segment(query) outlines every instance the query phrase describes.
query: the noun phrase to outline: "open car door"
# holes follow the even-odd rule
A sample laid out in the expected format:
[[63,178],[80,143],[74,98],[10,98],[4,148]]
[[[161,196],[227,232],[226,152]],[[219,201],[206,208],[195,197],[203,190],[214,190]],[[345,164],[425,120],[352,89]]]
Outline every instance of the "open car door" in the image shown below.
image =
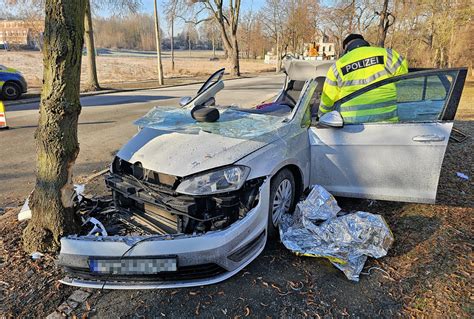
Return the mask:
[[397,109],[399,121],[394,123],[371,122],[370,116],[356,120],[339,128],[316,125],[309,128],[311,148],[311,184],[321,184],[336,195],[352,197],[414,202],[434,203],[435,201],[441,167],[453,125],[453,121],[461,95],[467,71],[464,67],[456,69],[443,69],[415,72],[374,83],[347,96],[336,102],[336,110],[340,110],[350,100],[349,106],[369,110],[386,106],[381,103],[370,103],[370,90],[384,86],[397,87]]

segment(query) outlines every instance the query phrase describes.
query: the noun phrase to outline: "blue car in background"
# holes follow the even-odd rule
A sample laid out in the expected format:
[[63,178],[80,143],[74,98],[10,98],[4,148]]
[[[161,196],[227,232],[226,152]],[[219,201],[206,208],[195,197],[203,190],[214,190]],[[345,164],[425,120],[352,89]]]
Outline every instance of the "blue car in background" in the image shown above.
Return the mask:
[[25,79],[22,74],[18,71],[12,68],[8,68],[0,64],[0,99],[7,100],[15,100],[19,98],[22,94],[27,92],[27,83]]

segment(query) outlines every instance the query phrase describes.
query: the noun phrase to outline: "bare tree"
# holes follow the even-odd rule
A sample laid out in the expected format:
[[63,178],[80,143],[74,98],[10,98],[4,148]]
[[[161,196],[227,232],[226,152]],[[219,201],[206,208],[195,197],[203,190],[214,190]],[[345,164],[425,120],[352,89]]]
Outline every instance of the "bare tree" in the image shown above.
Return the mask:
[[[85,86],[86,90],[95,91],[100,89],[97,73],[96,60],[96,56],[92,18],[91,0],[87,0],[86,5],[84,29],[85,27],[85,42],[87,53],[87,64],[88,74],[87,81]],[[141,0],[95,0],[92,4],[99,8],[107,8],[115,12],[121,13],[124,12],[136,12],[141,4]]]
[[79,97],[81,61],[81,55],[83,43],[85,8],[86,0],[46,0],[45,9],[45,25],[43,59],[43,84],[41,96],[39,124],[35,134],[37,150],[36,183],[31,202],[32,218],[23,234],[23,243],[26,251],[55,251],[59,246],[59,239],[64,235],[78,232],[80,223],[73,207],[73,196],[74,192],[72,183],[73,167],[79,151],[77,132],[78,119],[81,109]]
[[157,6],[157,0],[154,0],[154,13],[155,29],[156,41],[157,61],[158,81],[159,85],[163,85],[164,83],[163,70],[162,62],[161,49],[161,40],[160,33],[159,20]]
[[[201,5],[210,13],[210,17],[198,21],[202,21],[212,19],[216,22],[219,27],[223,44],[228,55],[228,60],[231,66],[231,75],[240,76],[240,71],[239,48],[237,32],[239,23],[240,10],[241,0],[229,0],[228,4],[224,4],[225,0],[195,0],[191,3],[197,3],[194,5]],[[197,10],[194,17],[198,16],[203,10]]]
[[380,47],[384,47],[387,34],[389,27],[393,25],[395,20],[395,16],[392,13],[388,11],[389,1],[390,0],[384,0],[382,12],[374,12],[381,17],[380,18],[378,29],[378,38],[377,43]]
[[86,6],[84,24],[85,40],[85,44],[87,51],[87,77],[86,90],[91,91],[95,91],[100,90],[100,87],[97,74],[96,55],[94,39],[92,23],[92,17],[90,0],[86,0]]
[[139,13],[134,13],[134,14],[123,16],[99,17],[94,20],[94,39],[97,46],[108,48],[123,48],[152,51],[150,50],[156,50],[156,45],[154,19],[153,14]]
[[261,13],[262,19],[265,26],[265,29],[269,37],[273,40],[276,53],[277,60],[276,65],[276,73],[279,73],[281,71],[282,43],[282,35],[285,21],[284,16],[284,0],[266,0],[265,6],[262,8]]
[[335,47],[336,55],[340,55],[342,52],[342,42],[344,38],[349,32],[349,30],[353,24],[352,19],[355,17],[353,8],[353,4],[352,0],[348,1],[343,0],[336,3],[334,6],[328,7],[322,9],[321,20],[321,27],[324,31],[332,37],[335,42]]
[[219,44],[218,41],[219,35],[219,31],[218,27],[215,22],[211,19],[205,21],[201,30],[201,32],[207,39],[207,40],[211,42],[211,45],[213,53],[213,57],[216,57],[216,49]]
[[183,10],[187,8],[186,0],[166,0],[163,5],[165,9],[165,13],[168,23],[170,30],[170,40],[171,62],[171,68],[173,72],[175,69],[174,42],[174,34],[175,22],[178,17],[182,15]]
[[191,58],[192,42],[197,43],[199,39],[199,35],[197,30],[196,28],[196,24],[192,23],[186,23],[183,31],[185,34],[189,55]]

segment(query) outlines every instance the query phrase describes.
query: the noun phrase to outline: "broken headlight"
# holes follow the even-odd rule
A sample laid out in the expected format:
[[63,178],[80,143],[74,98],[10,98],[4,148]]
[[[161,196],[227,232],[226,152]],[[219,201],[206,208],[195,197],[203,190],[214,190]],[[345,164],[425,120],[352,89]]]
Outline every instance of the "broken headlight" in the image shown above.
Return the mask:
[[191,195],[205,195],[229,192],[240,189],[246,180],[250,172],[250,168],[245,166],[233,166],[208,172],[204,174],[193,176],[182,181],[177,188],[175,192]]

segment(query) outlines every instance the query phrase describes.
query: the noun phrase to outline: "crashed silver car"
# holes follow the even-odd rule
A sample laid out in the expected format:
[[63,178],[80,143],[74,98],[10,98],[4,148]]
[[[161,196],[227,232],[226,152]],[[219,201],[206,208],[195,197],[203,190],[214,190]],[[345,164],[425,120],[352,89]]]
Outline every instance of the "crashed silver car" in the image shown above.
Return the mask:
[[[217,93],[224,88],[223,69],[216,72],[193,97],[183,97],[178,108],[155,108],[136,122],[140,131],[117,153],[105,182],[113,193],[115,209],[110,212],[93,216],[103,231],[94,234],[76,235],[62,238],[59,263],[69,274],[61,282],[74,286],[111,289],[129,289],[187,287],[216,283],[233,276],[256,258],[276,231],[282,214],[291,212],[302,194],[310,185],[319,184],[335,195],[360,198],[431,203],[435,201],[440,171],[467,72],[466,68],[419,70],[372,84],[336,102],[336,109],[355,98],[360,102],[373,89],[386,85],[396,85],[398,98],[397,104],[400,122],[396,123],[353,123],[345,125],[339,112],[333,111],[317,119],[318,105],[326,73],[332,61],[286,61],[286,81],[274,102],[249,109],[219,106]],[[366,100],[365,108],[378,108],[377,104]]]

